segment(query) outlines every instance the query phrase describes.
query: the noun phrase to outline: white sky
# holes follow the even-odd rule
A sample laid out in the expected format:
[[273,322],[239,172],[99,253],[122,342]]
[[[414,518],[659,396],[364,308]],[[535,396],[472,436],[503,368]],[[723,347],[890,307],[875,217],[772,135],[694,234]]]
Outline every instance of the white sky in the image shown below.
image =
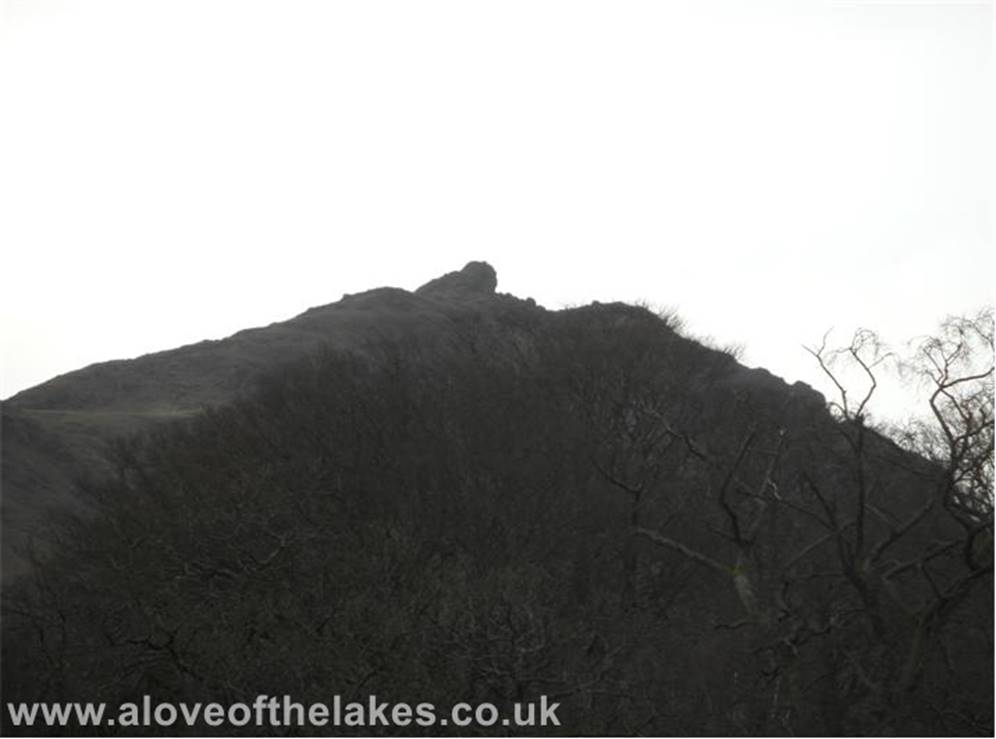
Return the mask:
[[801,343],[814,343],[833,325],[842,340],[858,324],[878,329],[895,341],[930,329],[944,315],[993,301],[993,24],[991,3],[788,0],[393,2],[7,0],[0,39],[0,305],[3,396],[95,361],[139,355],[282,319],[381,284],[410,288],[473,259],[488,259],[499,272],[499,288],[553,308],[599,300],[642,300],[677,307],[694,332],[746,345],[745,362],[825,388]]

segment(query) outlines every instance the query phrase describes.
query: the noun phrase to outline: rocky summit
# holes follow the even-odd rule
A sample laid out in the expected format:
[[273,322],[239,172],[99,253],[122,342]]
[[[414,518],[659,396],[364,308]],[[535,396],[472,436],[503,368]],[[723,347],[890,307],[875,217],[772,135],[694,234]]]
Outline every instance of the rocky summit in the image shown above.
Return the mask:
[[463,269],[445,274],[428,282],[417,289],[416,294],[443,297],[456,297],[462,295],[493,295],[497,286],[497,276],[493,267],[486,262],[478,261],[471,261]]

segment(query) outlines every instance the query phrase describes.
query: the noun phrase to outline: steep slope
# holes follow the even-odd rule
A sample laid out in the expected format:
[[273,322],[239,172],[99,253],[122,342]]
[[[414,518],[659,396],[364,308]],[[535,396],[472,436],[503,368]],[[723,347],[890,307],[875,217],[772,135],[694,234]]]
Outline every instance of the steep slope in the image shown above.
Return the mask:
[[227,403],[252,391],[259,377],[272,369],[325,349],[359,352],[380,340],[437,336],[458,337],[462,326],[542,312],[533,305],[496,292],[497,280],[494,269],[484,262],[471,262],[459,271],[435,279],[413,293],[397,288],[380,288],[344,297],[338,302],[311,309],[290,320],[243,331],[221,340],[211,340],[126,360],[102,362],[57,377],[8,398],[2,405],[3,431],[2,459],[3,573],[5,578],[24,571],[27,548],[45,549],[47,538],[46,518],[54,511],[75,509],[74,481],[81,476],[100,476],[110,471],[104,458],[109,445],[127,435],[200,413],[205,408]]
[[337,349],[356,349],[374,333],[389,337],[444,330],[455,315],[493,311],[520,301],[494,293],[497,280],[492,266],[472,261],[462,270],[434,280],[413,293],[396,288],[380,288],[342,298],[339,302],[311,309],[290,320],[263,327],[244,330],[222,340],[209,340],[128,360],[108,361],[73,371],[16,394],[5,401],[5,406],[23,410],[59,410],[114,411],[132,414],[187,411],[226,402],[251,389],[255,378],[271,367],[302,357],[327,344]]
[[[4,444],[2,450],[3,577],[24,573],[28,551],[44,552],[48,539],[47,520],[54,512],[79,509],[74,483],[81,477],[99,477],[112,472],[106,461],[107,451],[121,437],[198,415],[203,409],[228,403],[253,391],[259,378],[275,368],[327,349],[363,353],[386,341],[460,344],[489,341],[477,350],[523,355],[533,351],[538,329],[553,315],[531,301],[496,292],[497,276],[490,264],[472,261],[462,269],[432,280],[413,292],[387,287],[345,296],[338,302],[310,309],[290,320],[241,331],[223,340],[209,340],[132,359],[103,362],[59,376],[8,398],[2,406]],[[745,389],[778,397],[790,390],[784,383],[763,370],[748,370],[732,363],[730,381]],[[790,392],[806,397],[810,405],[822,406],[822,397],[799,383]],[[592,306],[589,310],[628,312],[623,306]]]
[[[833,418],[819,395],[680,335],[666,319],[641,308],[613,303],[553,312],[494,294],[488,271],[473,267],[433,282],[414,294],[384,289],[343,300],[366,303],[382,316],[419,306],[425,321],[401,331],[383,320],[353,342],[274,365],[245,393],[123,445],[116,476],[87,487],[91,516],[63,528],[48,558],[4,590],[2,683],[5,700],[99,700],[114,705],[142,694],[175,701],[249,701],[262,692],[314,703],[334,694],[427,700],[443,708],[463,699],[502,707],[544,695],[562,703],[565,735],[920,735],[992,733],[992,654],[992,572],[992,519],[962,515],[950,506],[951,474],[891,443],[857,418]],[[327,322],[331,306],[295,319]],[[28,428],[21,449],[38,448]]]

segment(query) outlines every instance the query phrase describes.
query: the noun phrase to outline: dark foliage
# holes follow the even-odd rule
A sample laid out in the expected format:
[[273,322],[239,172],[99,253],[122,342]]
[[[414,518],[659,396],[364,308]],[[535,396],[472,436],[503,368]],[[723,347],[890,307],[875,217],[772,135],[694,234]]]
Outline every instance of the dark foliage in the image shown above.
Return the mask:
[[597,306],[497,328],[467,320],[442,339],[372,341],[360,354],[321,354],[267,376],[254,395],[118,446],[112,479],[87,484],[91,511],[61,525],[58,553],[4,593],[3,700],[128,702],[148,693],[163,701],[250,701],[259,693],[326,702],[332,694],[415,702],[491,701],[499,706],[545,694],[561,702],[564,734],[992,734],[992,509],[967,523],[942,504],[949,482],[943,466],[908,453],[854,417],[833,418],[812,394],[762,382],[728,356],[686,340],[645,309]]

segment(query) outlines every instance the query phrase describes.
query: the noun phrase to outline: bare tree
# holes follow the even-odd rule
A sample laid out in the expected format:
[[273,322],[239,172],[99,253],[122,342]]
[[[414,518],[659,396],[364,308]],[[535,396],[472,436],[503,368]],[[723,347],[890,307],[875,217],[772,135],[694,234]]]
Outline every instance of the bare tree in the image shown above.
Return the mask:
[[[753,698],[769,705],[766,720],[794,732],[814,706],[823,706],[823,727],[846,732],[849,719],[886,732],[910,723],[910,712],[932,712],[949,731],[976,731],[986,725],[986,717],[942,703],[952,700],[922,686],[926,675],[955,670],[952,657],[971,639],[957,623],[959,609],[992,574],[993,366],[992,312],[984,311],[972,318],[947,319],[937,335],[919,340],[909,358],[895,355],[870,331],[860,329],[846,346],[828,348],[827,339],[809,351],[838,391],[828,402],[834,420],[819,427],[767,430],[768,443],[757,425],[748,423],[736,448],[720,454],[660,417],[658,432],[681,443],[701,466],[702,498],[712,505],[709,528],[717,538],[710,546],[678,529],[635,524],[634,534],[728,579],[742,607],[744,619],[717,627],[750,630],[755,650],[766,657],[769,681]],[[929,415],[912,420],[903,434],[889,436],[871,422],[870,408],[892,364],[930,385]]]

